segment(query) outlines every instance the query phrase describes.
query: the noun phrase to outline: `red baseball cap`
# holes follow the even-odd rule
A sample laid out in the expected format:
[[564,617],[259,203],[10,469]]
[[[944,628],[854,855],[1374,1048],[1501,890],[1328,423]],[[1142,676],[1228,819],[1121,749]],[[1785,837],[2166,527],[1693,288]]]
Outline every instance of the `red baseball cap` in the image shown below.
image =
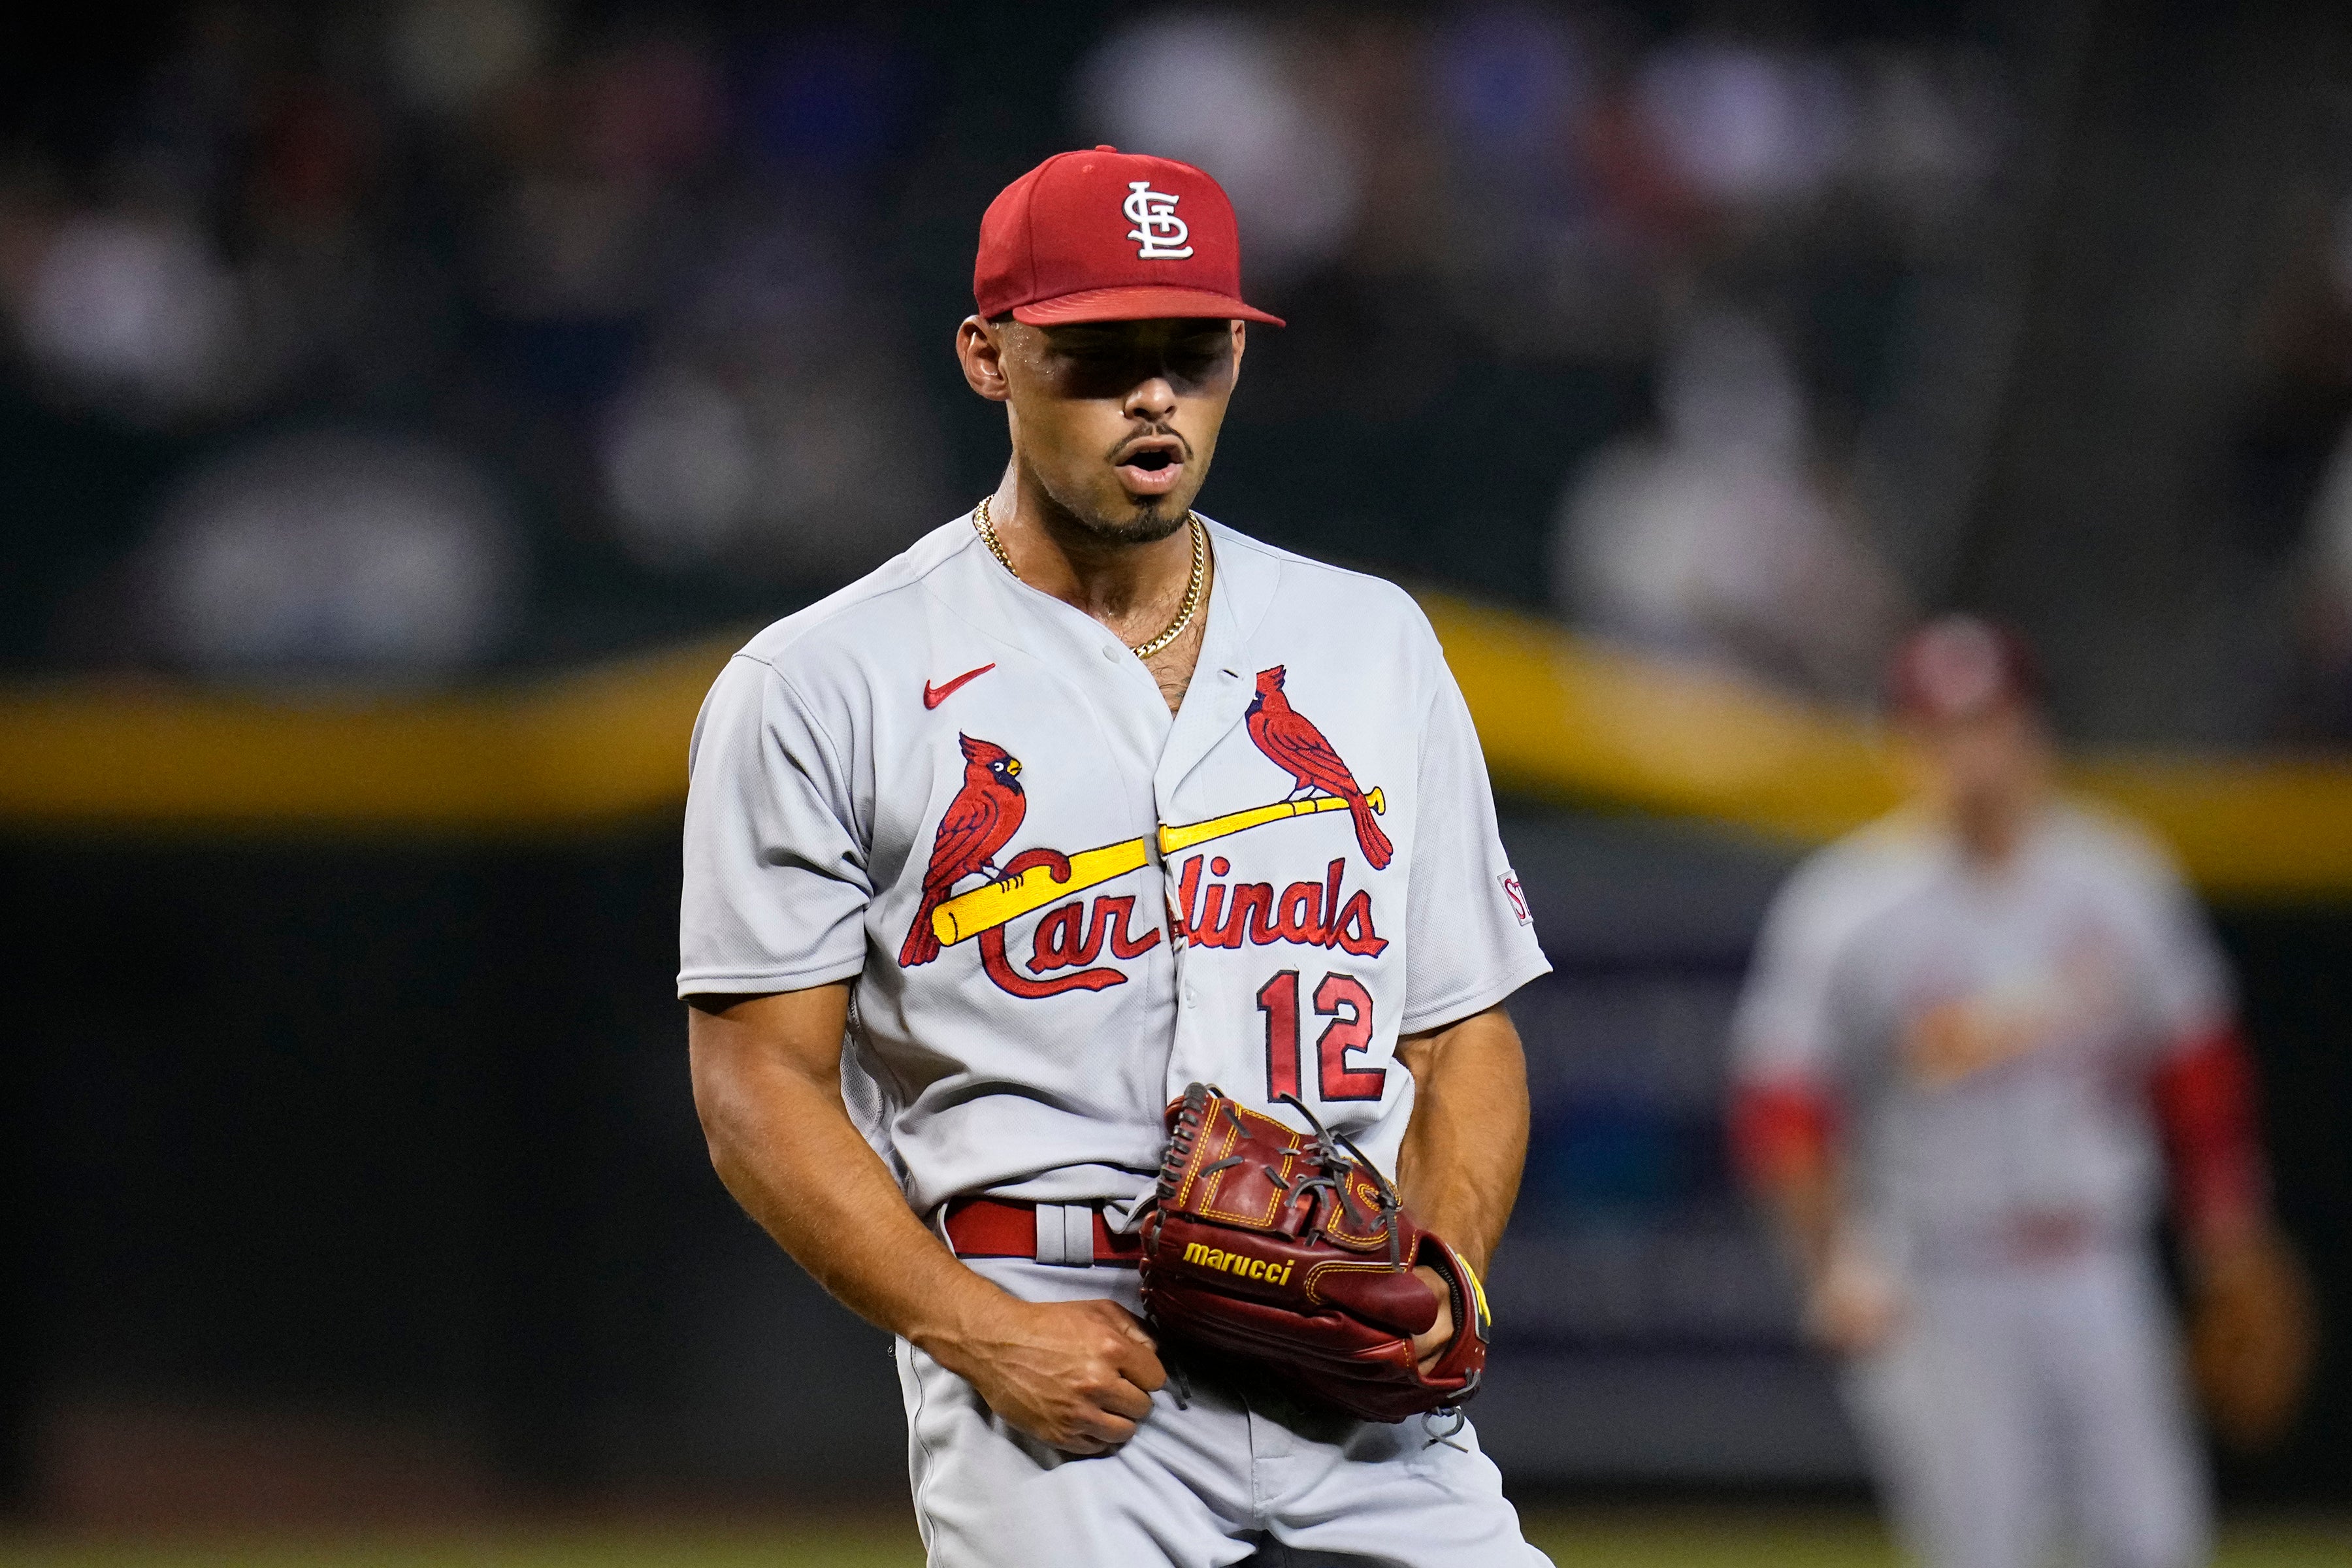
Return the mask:
[[2038,662],[2025,637],[2009,626],[1972,616],[1955,614],[1932,619],[1905,640],[1891,660],[1888,681],[1890,700],[1898,713],[1918,721],[1947,722],[1970,718],[2007,702],[2038,703],[2042,689]]
[[1008,312],[1027,324],[1047,324],[1171,318],[1237,318],[1281,327],[1283,321],[1242,301],[1237,223],[1229,199],[1212,176],[1188,163],[1100,147],[1051,157],[1003,190],[982,216],[973,290],[981,316],[991,320]]

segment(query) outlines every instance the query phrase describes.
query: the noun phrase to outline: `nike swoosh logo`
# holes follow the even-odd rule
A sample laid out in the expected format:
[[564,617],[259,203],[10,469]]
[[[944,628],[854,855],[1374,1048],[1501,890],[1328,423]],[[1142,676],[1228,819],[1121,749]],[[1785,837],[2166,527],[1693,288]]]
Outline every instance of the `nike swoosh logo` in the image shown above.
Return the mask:
[[994,668],[995,665],[992,662],[968,671],[935,687],[927,680],[922,700],[927,710],[934,710],[962,686]]

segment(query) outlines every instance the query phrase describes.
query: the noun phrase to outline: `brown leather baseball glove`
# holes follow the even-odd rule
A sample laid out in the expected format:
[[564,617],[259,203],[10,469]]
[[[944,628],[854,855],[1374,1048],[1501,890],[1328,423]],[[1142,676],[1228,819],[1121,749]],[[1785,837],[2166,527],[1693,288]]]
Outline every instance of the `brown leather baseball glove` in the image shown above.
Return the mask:
[[[1487,1312],[1475,1275],[1450,1247],[1415,1224],[1385,1178],[1346,1139],[1331,1135],[1295,1100],[1315,1131],[1301,1134],[1206,1086],[1195,1083],[1166,1112],[1171,1138],[1155,1195],[1139,1227],[1143,1303],[1155,1322],[1178,1336],[1262,1363],[1304,1393],[1361,1419],[1386,1422],[1466,1403],[1478,1385],[1486,1353]],[[1455,1336],[1426,1373],[1418,1369],[1412,1341],[1435,1323],[1440,1302],[1413,1269],[1433,1267],[1451,1287]]]
[[2294,1250],[2275,1233],[2263,1232],[2206,1261],[2197,1275],[2190,1306],[2189,1337],[2189,1361],[2201,1404],[2216,1434],[2232,1447],[2253,1452],[2270,1447],[2285,1435],[2297,1414],[2307,1382],[2315,1350],[2315,1316],[2310,1281]]

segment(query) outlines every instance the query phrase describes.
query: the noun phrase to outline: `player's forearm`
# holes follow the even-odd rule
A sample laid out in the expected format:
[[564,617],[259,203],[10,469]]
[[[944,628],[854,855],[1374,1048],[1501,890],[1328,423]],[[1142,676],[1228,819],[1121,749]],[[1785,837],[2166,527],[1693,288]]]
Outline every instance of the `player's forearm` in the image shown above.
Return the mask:
[[1481,1274],[1486,1270],[1515,1203],[1526,1152],[1529,1110],[1523,1050],[1508,1016],[1497,1006],[1441,1030],[1399,1041],[1397,1057],[1415,1077],[1417,1101],[1400,1152],[1397,1180],[1404,1201],[1422,1223],[1460,1250]]
[[1808,1281],[1818,1280],[1825,1274],[1834,1256],[1844,1224],[1833,1166],[1824,1162],[1810,1167],[1784,1169],[1758,1181],[1759,1191],[1774,1223],[1775,1231]]
[[1735,1083],[1731,1095],[1726,1131],[1732,1164],[1766,1207],[1778,1235],[1809,1281],[1819,1279],[1830,1265],[1845,1226],[1840,1176],[1838,1100],[1831,1089],[1805,1076],[1783,1076]]
[[770,1047],[742,1022],[698,1012],[691,1015],[690,1037],[695,1094],[714,1167],[730,1191],[786,1252],[834,1296],[870,1322],[928,1347],[962,1337],[1003,1298],[1002,1292],[959,1262],[914,1215],[887,1168],[852,1123],[840,1097],[837,1062],[828,1068]]

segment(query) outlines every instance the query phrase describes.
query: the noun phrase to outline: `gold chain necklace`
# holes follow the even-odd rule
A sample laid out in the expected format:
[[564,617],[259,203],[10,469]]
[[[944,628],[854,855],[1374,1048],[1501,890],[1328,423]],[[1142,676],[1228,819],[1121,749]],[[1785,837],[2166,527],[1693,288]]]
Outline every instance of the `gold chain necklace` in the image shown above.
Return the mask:
[[[1186,591],[1174,620],[1157,637],[1130,649],[1138,658],[1147,661],[1180,638],[1197,611],[1204,586],[1208,556],[1206,531],[1197,514],[1188,511],[1186,520],[1191,531],[1192,550],[1191,574]],[[990,515],[990,498],[983,498],[972,513],[975,529],[987,547],[1007,572],[1019,581],[1018,574],[993,527]]]

